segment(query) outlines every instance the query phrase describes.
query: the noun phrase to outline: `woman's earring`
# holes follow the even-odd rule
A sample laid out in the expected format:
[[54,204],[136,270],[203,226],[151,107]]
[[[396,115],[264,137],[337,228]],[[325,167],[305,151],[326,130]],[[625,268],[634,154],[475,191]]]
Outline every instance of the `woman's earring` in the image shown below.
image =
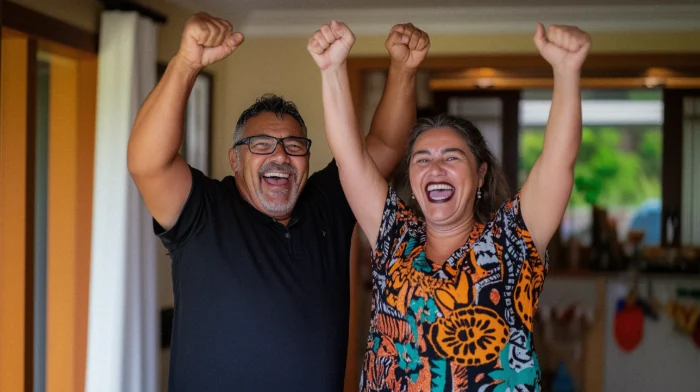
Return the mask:
[[477,198],[480,199],[482,198],[482,195],[481,188],[478,188],[477,194]]
[[415,196],[413,193],[411,196],[411,199],[415,200]]

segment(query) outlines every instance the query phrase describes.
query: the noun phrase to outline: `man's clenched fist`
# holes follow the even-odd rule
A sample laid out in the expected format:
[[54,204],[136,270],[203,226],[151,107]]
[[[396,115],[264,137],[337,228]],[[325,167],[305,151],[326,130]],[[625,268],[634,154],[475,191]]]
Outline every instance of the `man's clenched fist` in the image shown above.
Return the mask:
[[239,32],[234,32],[231,23],[223,19],[213,17],[201,11],[189,18],[182,34],[178,55],[188,63],[193,68],[200,70],[209,65],[225,58],[231,54],[244,40],[243,35]]
[[393,26],[385,43],[386,48],[390,54],[392,63],[402,68],[416,70],[426,56],[430,47],[430,39],[427,33],[417,28],[411,23],[399,24]]

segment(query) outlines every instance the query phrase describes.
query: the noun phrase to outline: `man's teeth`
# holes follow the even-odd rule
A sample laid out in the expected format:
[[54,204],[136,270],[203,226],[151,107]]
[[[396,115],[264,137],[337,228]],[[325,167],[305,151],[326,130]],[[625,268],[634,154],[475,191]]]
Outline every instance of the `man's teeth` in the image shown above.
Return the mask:
[[280,178],[284,178],[286,179],[290,177],[290,175],[289,173],[271,172],[269,173],[267,173],[263,174],[263,177],[268,178],[274,178],[272,177]]
[[446,184],[435,184],[428,186],[428,192],[436,190],[451,190],[455,189],[451,186]]

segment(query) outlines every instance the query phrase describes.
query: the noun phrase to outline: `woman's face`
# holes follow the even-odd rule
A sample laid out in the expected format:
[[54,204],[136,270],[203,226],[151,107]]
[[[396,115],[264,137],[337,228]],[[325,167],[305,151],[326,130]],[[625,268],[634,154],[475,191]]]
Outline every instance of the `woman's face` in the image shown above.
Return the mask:
[[450,226],[458,224],[473,216],[473,210],[477,189],[482,186],[487,167],[486,163],[477,166],[477,159],[471,151],[466,141],[454,130],[448,127],[442,127],[429,130],[421,134],[414,144],[409,167],[410,186],[416,199],[429,223],[440,226]]

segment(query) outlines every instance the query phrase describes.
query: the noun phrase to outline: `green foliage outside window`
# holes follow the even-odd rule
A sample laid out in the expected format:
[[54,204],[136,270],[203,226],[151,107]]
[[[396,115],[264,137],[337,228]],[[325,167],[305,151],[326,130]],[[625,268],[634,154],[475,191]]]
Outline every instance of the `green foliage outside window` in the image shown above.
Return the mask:
[[[652,126],[640,129],[630,129],[612,126],[583,127],[582,142],[575,169],[575,184],[569,206],[578,206],[596,204],[609,207],[622,206],[636,206],[651,198],[661,198],[661,185],[662,133],[659,127]],[[521,130],[519,169],[520,184],[524,181],[542,150],[544,138],[544,128],[527,128]]]

